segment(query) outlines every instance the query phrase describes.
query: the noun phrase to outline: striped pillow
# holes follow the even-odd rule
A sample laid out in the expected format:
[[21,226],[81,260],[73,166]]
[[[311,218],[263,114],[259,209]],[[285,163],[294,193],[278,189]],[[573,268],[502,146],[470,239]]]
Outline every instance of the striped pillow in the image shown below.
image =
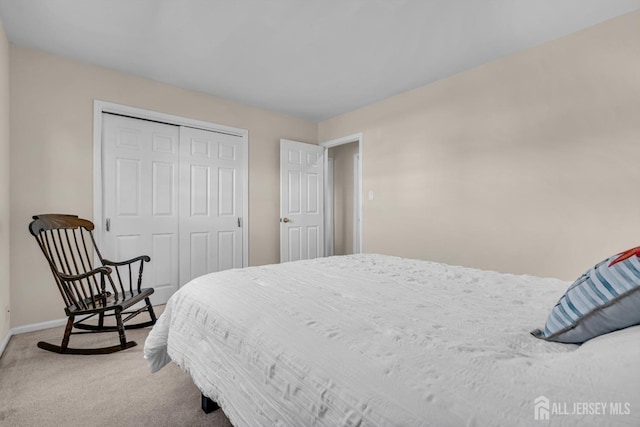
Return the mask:
[[538,329],[532,332],[533,335],[546,340],[567,343],[581,343],[602,334],[635,325],[640,323],[640,246],[611,257],[599,263],[589,270],[571,285],[555,306],[549,316],[543,331]]

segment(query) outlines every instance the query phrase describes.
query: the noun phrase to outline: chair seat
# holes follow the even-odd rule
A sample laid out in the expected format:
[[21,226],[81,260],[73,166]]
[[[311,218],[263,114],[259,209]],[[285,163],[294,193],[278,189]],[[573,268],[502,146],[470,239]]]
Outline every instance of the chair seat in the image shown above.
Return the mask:
[[[96,304],[96,308],[92,307],[88,309],[75,307],[77,305],[72,305],[66,309],[68,315],[75,315],[92,314],[117,309],[123,310],[145,299],[155,292],[153,288],[143,288],[138,293],[137,289],[132,292],[127,291],[118,293],[117,297],[109,292],[99,296],[94,297]],[[84,300],[87,305],[91,305],[91,297]]]

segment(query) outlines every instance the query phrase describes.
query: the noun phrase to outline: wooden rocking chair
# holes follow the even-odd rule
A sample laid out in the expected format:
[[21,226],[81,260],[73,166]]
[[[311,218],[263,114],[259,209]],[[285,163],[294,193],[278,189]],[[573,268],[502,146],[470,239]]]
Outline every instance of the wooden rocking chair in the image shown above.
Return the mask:
[[[29,226],[30,232],[36,239],[48,262],[65,304],[65,312],[68,318],[63,339],[60,346],[38,341],[38,348],[58,353],[69,354],[107,354],[133,347],[137,342],[126,340],[125,329],[141,328],[155,324],[156,318],[149,297],[155,291],[151,288],[141,289],[142,276],[144,263],[150,261],[150,257],[145,255],[121,262],[115,262],[104,259],[97,248],[93,235],[94,224],[87,220],[81,219],[74,215],[46,214],[34,216]],[[97,348],[68,348],[70,334],[96,333],[97,332],[119,332],[120,345]],[[124,326],[125,322],[145,311],[149,313],[151,320],[146,322]],[[123,311],[142,301],[146,303],[144,307],[128,312]],[[107,316],[114,316],[116,325],[108,326],[103,323]],[[93,252],[103,265],[93,269],[92,262]],[[99,322],[91,324],[83,322],[97,315]],[[85,316],[81,320],[75,321],[76,316]],[[84,331],[72,331],[73,327]],[[139,262],[139,267],[131,269]],[[122,314],[128,315],[123,319]]]

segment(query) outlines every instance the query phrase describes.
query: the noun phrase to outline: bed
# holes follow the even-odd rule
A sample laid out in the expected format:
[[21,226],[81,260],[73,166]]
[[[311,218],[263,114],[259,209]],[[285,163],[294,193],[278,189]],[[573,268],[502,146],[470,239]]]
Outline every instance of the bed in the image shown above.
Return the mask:
[[554,425],[640,426],[640,325],[596,337],[581,345],[556,343],[534,338],[529,331],[544,324],[548,313],[570,283],[555,279],[504,274],[436,263],[374,254],[359,254],[224,271],[199,277],[175,292],[146,340],[144,354],[153,373],[172,361],[188,372],[201,392],[219,404],[234,426],[528,426],[546,418]]

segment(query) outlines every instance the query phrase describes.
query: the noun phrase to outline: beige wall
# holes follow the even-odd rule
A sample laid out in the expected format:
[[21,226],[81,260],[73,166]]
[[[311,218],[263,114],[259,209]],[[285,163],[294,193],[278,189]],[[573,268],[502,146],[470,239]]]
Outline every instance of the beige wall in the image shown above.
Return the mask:
[[57,291],[35,242],[26,230],[30,217],[36,213],[59,212],[73,213],[92,218],[93,100],[97,99],[242,128],[249,130],[249,179],[250,261],[252,265],[279,262],[279,139],[284,138],[315,143],[317,128],[315,123],[255,108],[102,68],[69,60],[31,49],[10,45],[11,89],[11,279],[12,327],[65,317]]
[[0,22],[0,343],[4,339],[9,330],[10,324],[9,314],[6,309],[10,304],[10,268],[9,245],[10,241],[9,208],[9,164],[9,129],[10,125],[9,118],[9,45],[1,21]]
[[501,271],[574,279],[594,263],[612,254],[640,244],[640,198],[637,193],[640,177],[640,12],[636,12],[566,37],[320,123],[318,141],[324,141],[363,131],[363,192],[374,191],[374,201],[363,200],[363,250],[433,260]]
[[334,186],[333,214],[334,222],[334,255],[341,255],[351,254],[354,252],[353,243],[353,238],[354,228],[353,223],[354,205],[353,201],[354,193],[354,163],[353,158],[358,152],[359,147],[358,142],[354,142],[330,148],[328,155],[334,159],[334,178],[333,182]]

